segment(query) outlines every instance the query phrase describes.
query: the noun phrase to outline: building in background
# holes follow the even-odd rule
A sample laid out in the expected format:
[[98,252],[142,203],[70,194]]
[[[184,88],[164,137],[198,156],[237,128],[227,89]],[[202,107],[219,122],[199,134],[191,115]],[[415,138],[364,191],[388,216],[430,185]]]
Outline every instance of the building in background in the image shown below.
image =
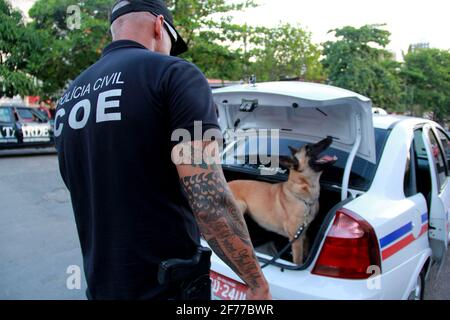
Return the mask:
[[423,43],[419,43],[411,44],[410,47],[410,51],[414,52],[414,51],[422,49],[428,49],[430,48],[430,44],[427,42],[421,42]]

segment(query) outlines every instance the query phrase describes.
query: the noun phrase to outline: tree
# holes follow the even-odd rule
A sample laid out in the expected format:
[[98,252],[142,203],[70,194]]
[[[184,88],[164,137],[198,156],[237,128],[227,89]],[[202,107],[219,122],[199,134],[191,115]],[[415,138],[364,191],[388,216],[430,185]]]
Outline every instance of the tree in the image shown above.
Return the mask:
[[[41,54],[39,63],[34,66],[33,71],[43,82],[41,92],[41,96],[57,98],[62,89],[81,72],[98,59],[104,46],[111,40],[109,29],[109,13],[115,0],[85,0],[79,3],[75,0],[38,0],[31,9],[29,13],[33,21],[30,25],[40,37],[42,42],[48,50]],[[232,40],[239,28],[232,23],[228,12],[255,5],[252,0],[238,1],[233,4],[227,4],[225,0],[168,0],[166,2],[173,13],[175,20],[175,25],[188,44],[190,50],[182,57],[198,65],[208,77],[223,79],[240,79],[242,71],[241,49],[232,50],[230,47]],[[68,24],[74,13],[67,9],[72,5],[77,5],[80,10],[80,26],[71,29]]]
[[12,9],[9,3],[5,0],[0,0],[0,97],[6,96],[10,97],[29,94],[36,90],[38,83],[36,79],[30,74],[30,65],[33,64],[33,54],[41,47],[40,43],[33,33],[31,29],[25,25],[22,15],[19,11]]
[[338,40],[334,42],[329,41],[325,43],[323,53],[325,57],[323,60],[323,64],[329,75],[329,80],[330,84],[357,92],[372,99],[374,105],[392,110],[396,110],[402,107],[401,104],[403,91],[401,79],[399,74],[400,70],[400,64],[394,60],[393,55],[385,49],[389,42],[390,32],[380,29],[378,25],[367,25],[360,28],[356,28],[349,26],[329,31],[334,32]]
[[251,37],[251,41],[256,47],[251,52],[253,62],[251,69],[258,79],[263,81],[289,79],[299,79],[311,81],[323,81],[325,78],[322,65],[319,60],[321,53],[318,47],[311,42],[311,35],[299,26],[295,26],[288,24],[283,24],[274,28],[257,27]]
[[434,116],[434,120],[442,123],[450,114],[450,50],[429,49],[425,48],[424,49],[410,50],[404,57],[405,62],[402,71],[405,80],[411,94],[411,99],[410,103],[413,105],[419,105],[423,111],[432,111]]
[[174,22],[178,30],[188,45],[189,51],[181,56],[183,58],[194,63],[205,73],[207,77],[214,78],[232,80],[238,80],[243,78],[243,67],[246,63],[243,47],[241,39],[246,27],[232,23],[231,12],[257,6],[254,0],[239,0],[231,2],[224,0],[165,0],[174,17]]
[[58,97],[62,89],[82,71],[97,60],[101,54],[103,48],[111,39],[109,31],[109,13],[115,0],[85,0],[79,3],[75,0],[38,0],[30,10],[29,14],[33,21],[29,24],[46,49],[44,52],[39,53],[39,62],[33,65],[33,72],[42,82],[40,93],[43,98],[54,98]]

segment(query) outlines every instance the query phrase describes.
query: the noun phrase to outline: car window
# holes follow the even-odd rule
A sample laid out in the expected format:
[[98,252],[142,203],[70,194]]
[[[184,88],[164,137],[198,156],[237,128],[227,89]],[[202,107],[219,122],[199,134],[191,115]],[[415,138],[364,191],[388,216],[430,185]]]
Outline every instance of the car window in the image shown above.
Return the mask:
[[11,114],[9,110],[9,108],[2,107],[1,109],[0,107],[0,122],[9,123],[13,122],[12,119]]
[[414,131],[414,141],[413,145],[414,157],[414,162],[411,162],[410,165],[415,167],[414,173],[416,182],[415,187],[420,194],[421,192],[427,201],[428,206],[430,205],[432,185],[431,170],[429,160],[426,152],[424,138],[422,129],[418,129]]
[[20,119],[21,120],[25,122],[42,122],[44,121],[42,116],[37,112],[28,108],[16,108],[17,113]]
[[22,121],[27,121],[25,122],[33,121],[34,117],[33,113],[28,109],[24,108],[16,108],[16,111],[19,117]]
[[37,109],[30,109],[30,110],[33,114],[35,117],[35,121],[42,122],[48,122],[48,116],[39,110]]
[[437,129],[438,136],[442,146],[444,150],[444,154],[446,159],[447,169],[447,174],[449,174],[450,172],[450,141],[446,134],[440,129]]
[[46,112],[42,110],[38,109],[31,111],[38,115],[41,119],[49,120],[49,118]]
[[[377,160],[377,164],[373,164],[370,162],[356,156],[351,172],[349,185],[351,188],[365,191],[369,189],[376,172],[377,167],[383,151],[385,143],[389,135],[390,130],[380,129],[375,129],[375,136]],[[324,152],[329,155],[334,155],[338,157],[338,161],[334,165],[323,172],[322,177],[322,181],[331,184],[336,184],[340,185],[342,182],[342,178],[349,153],[330,147]],[[288,147],[291,146],[299,148],[306,144],[307,142],[280,137],[279,144],[279,155],[292,155]],[[236,159],[236,153],[228,153],[223,156],[225,156],[224,163],[229,164],[234,162],[239,165],[243,165],[249,161],[244,157],[243,163]],[[247,156],[252,154],[249,147],[256,144],[250,139],[246,139],[244,154]],[[267,141],[267,150],[271,150],[270,138]]]
[[439,191],[444,185],[447,177],[447,168],[442,151],[440,147],[437,139],[433,131],[429,129],[429,141],[431,146],[433,161],[437,173],[438,187]]
[[416,130],[414,133],[414,145],[417,159],[418,158],[424,160],[428,160],[427,152],[426,150],[424,141],[422,137],[422,130]]
[[407,156],[405,171],[404,178],[404,193],[406,197],[410,197],[416,194],[417,194],[417,190],[415,176],[414,172],[415,164],[414,165],[412,154],[413,150],[413,146],[411,146]]

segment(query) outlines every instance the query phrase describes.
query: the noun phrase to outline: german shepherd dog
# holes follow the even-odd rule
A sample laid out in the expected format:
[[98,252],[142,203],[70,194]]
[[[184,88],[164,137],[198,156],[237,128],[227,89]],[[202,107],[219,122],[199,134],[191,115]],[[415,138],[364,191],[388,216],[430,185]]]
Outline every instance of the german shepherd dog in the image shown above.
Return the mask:
[[315,144],[307,144],[299,149],[289,146],[292,156],[280,156],[280,165],[290,170],[288,180],[283,183],[273,184],[256,181],[231,181],[229,185],[236,200],[242,215],[246,213],[263,228],[293,240],[300,226],[304,225],[305,229],[301,237],[293,243],[292,248],[293,260],[295,264],[302,265],[307,255],[307,245],[306,230],[319,211],[320,186],[319,182],[322,172],[328,167],[332,166],[337,160],[337,156],[324,156],[319,158],[320,154],[332,144],[333,138],[329,137]]

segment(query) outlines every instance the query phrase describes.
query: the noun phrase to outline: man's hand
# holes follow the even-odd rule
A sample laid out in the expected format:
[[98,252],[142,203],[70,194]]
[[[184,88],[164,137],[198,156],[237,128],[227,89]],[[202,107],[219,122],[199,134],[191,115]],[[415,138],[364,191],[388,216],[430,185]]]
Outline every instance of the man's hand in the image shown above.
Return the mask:
[[[249,288],[247,295],[248,300],[258,300],[271,299],[268,284],[262,272],[251,241],[245,221],[237,206],[223,174],[218,157],[218,147],[216,142],[194,141],[175,147],[173,154],[180,155],[184,158],[183,163],[177,165],[180,181],[195,216],[201,232],[211,248],[236,274],[242,278]],[[216,150],[216,154],[204,159],[206,150]],[[180,152],[181,148],[190,152],[190,156],[186,156],[186,152]],[[198,155],[202,155],[203,159],[199,162]]]

